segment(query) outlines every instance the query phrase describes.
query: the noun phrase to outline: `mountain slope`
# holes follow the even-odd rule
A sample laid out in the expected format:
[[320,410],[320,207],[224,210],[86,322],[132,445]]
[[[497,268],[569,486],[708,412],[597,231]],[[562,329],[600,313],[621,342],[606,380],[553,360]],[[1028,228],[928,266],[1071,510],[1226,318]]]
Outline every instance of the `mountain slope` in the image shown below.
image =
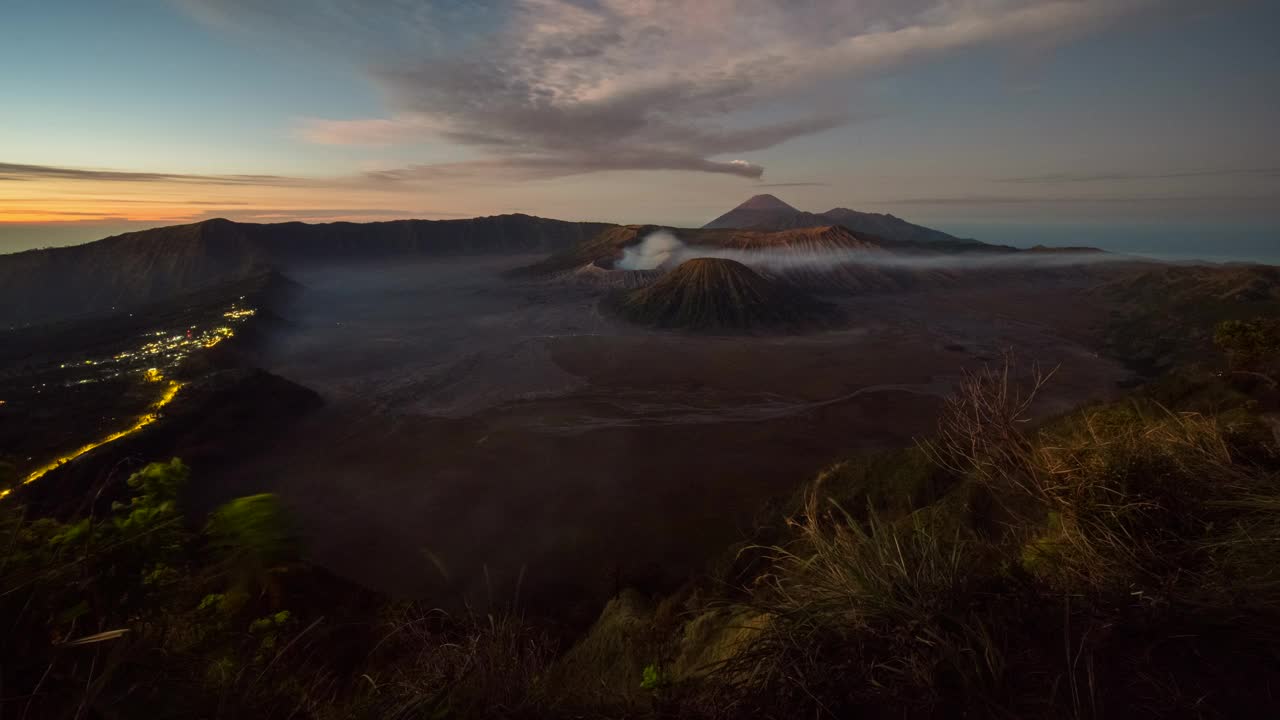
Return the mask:
[[554,252],[575,246],[610,226],[606,224],[566,222],[523,215],[508,215],[472,219],[435,221],[413,220],[362,224],[338,223],[313,225],[301,223],[263,224],[238,223],[220,219],[129,233],[78,246],[35,250],[0,256],[0,327],[28,325],[83,314],[126,308],[260,273],[265,269],[344,262],[376,261],[417,256]]
[[823,227],[814,226],[781,231],[723,229],[680,229],[651,225],[632,225],[611,227],[587,241],[513,273],[517,276],[550,276],[577,271],[591,265],[612,270],[616,261],[622,258],[624,249],[640,244],[654,232],[664,231],[676,236],[685,246],[687,253],[695,256],[699,253],[717,250],[769,250],[779,253],[910,251],[918,248],[893,243],[874,237],[858,235],[844,228],[827,225]]
[[938,230],[914,224],[890,214],[869,213],[861,212],[842,207],[830,210],[820,215],[830,222],[844,226],[855,232],[865,233],[903,242],[930,243],[950,243],[977,244],[976,240],[959,238]]
[[835,208],[824,213],[812,213],[799,210],[771,195],[757,195],[703,226],[707,229],[727,229],[784,230],[829,225],[840,225],[855,233],[871,235],[897,242],[950,244],[956,246],[983,245],[976,240],[959,238],[937,230],[914,224],[889,214],[866,213],[844,208]]
[[704,225],[703,229],[744,229],[777,230],[791,229],[832,224],[816,214],[800,211],[772,195],[764,194],[754,196],[733,209]]
[[793,288],[771,280],[733,259],[699,258],[684,262],[649,286],[616,296],[610,302],[610,306],[622,317],[633,322],[662,328],[710,332],[755,332],[769,330],[796,330],[830,325],[835,319],[834,309]]

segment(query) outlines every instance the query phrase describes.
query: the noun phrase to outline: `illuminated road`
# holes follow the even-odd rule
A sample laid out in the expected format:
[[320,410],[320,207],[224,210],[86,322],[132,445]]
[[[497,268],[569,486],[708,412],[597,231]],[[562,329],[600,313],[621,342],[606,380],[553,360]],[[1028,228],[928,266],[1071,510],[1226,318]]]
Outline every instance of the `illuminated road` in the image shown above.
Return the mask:
[[[235,327],[256,315],[257,309],[242,307],[238,301],[230,304],[221,315],[223,324],[203,327],[193,325],[148,331],[139,337],[140,345],[114,355],[63,362],[56,369],[82,377],[61,382],[67,386],[95,383],[137,373],[145,383],[165,383],[165,373],[177,367],[190,355],[214,347],[236,335]],[[183,383],[168,381],[168,385],[157,401],[128,428],[111,434],[59,457],[29,474],[12,488],[0,490],[0,500],[9,495],[14,489],[33,482],[66,463],[74,460],[95,449],[137,432],[158,420],[160,410],[172,401]]]
[[97,448],[137,432],[158,420],[160,410],[172,402],[182,386],[181,382],[171,381],[159,399],[148,408],[148,412],[137,419],[131,427],[108,435],[94,442],[81,447],[66,455],[58,458],[29,474],[16,487],[0,491],[0,500],[9,495],[15,488],[29,484],[35,481],[66,463],[72,461]]

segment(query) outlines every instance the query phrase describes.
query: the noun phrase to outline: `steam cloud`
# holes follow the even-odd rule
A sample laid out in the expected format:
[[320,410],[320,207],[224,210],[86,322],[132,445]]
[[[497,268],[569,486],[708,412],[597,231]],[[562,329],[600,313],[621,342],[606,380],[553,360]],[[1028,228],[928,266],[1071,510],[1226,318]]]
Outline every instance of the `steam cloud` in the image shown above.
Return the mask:
[[961,254],[902,254],[881,250],[845,249],[815,250],[769,249],[750,250],[692,245],[686,244],[669,231],[660,230],[647,235],[641,242],[623,249],[623,257],[614,264],[620,270],[651,270],[672,268],[688,260],[699,258],[716,258],[733,260],[758,270],[777,272],[806,269],[828,269],[845,265],[859,265],[890,269],[938,270],[958,270],[1060,267],[1121,261],[1130,258],[1099,252],[1039,253],[1017,252],[976,252]]
[[670,232],[660,229],[648,235],[638,244],[624,248],[622,257],[616,264],[617,268],[625,270],[653,270],[667,264],[674,258],[679,258],[675,264],[689,258],[684,256],[688,251],[688,247]]

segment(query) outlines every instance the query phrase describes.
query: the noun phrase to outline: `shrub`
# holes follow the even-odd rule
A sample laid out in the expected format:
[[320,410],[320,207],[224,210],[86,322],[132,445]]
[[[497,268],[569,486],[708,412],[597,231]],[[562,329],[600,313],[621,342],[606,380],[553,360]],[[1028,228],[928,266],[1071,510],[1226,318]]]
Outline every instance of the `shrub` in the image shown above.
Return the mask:
[[232,500],[213,512],[206,529],[210,544],[217,553],[223,568],[230,578],[233,592],[242,595],[270,585],[273,572],[280,566],[297,559],[296,536],[287,515],[273,494],[258,494]]
[[719,674],[733,690],[720,700],[760,703],[752,712],[806,708],[834,713],[880,705],[901,708],[931,708],[947,687],[964,686],[976,700],[987,696],[1002,674],[1003,650],[982,610],[978,594],[991,574],[985,557],[966,536],[938,533],[921,513],[914,514],[897,523],[885,522],[871,510],[861,522],[824,496],[819,482],[808,493],[803,511],[790,521],[798,538],[786,547],[771,547],[771,570],[758,581],[750,608],[767,616],[766,630],[742,654],[724,666]]
[[1218,324],[1214,338],[1215,344],[1225,353],[1233,370],[1257,375],[1269,381],[1272,387],[1276,386],[1277,380],[1271,375],[1280,364],[1280,319],[1273,317],[1261,317],[1248,320],[1228,320]]
[[556,655],[556,643],[544,632],[529,623],[516,611],[501,611],[482,614],[471,611],[456,616],[416,603],[398,606],[386,624],[388,629],[370,658],[376,669],[365,676],[370,688],[367,701],[371,716],[393,718],[424,717],[509,717],[522,714],[533,717],[546,717],[541,682]]
[[[891,523],[873,510],[853,516],[831,499],[819,477],[793,521],[794,542],[767,550],[768,563],[747,604],[769,618],[767,631],[720,671],[712,705],[765,715],[934,715],[943,708],[954,714],[1025,716],[1053,712],[1076,717],[1099,714],[1106,705],[1160,716],[1235,710],[1266,698],[1280,676],[1275,648],[1280,639],[1280,582],[1273,561],[1280,548],[1280,475],[1274,438],[1240,409],[1215,418],[1134,401],[1088,409],[1032,431],[1028,412],[1048,375],[1032,372],[1024,385],[1012,365],[969,374],[945,407],[937,440],[922,446],[926,454],[963,481],[937,503]],[[998,517],[1002,533],[985,532],[973,524]],[[1233,668],[1217,676],[1204,671],[1205,663]],[[994,508],[978,514],[974,503],[986,497]]]

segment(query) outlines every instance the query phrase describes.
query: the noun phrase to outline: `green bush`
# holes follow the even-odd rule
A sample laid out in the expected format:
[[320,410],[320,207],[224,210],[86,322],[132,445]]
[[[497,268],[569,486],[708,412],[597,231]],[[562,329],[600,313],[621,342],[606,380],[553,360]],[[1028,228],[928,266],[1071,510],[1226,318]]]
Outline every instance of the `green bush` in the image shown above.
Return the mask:
[[236,592],[246,594],[269,585],[274,570],[298,558],[296,536],[288,517],[273,494],[258,494],[232,500],[213,512],[206,529],[210,544],[215,551]]

